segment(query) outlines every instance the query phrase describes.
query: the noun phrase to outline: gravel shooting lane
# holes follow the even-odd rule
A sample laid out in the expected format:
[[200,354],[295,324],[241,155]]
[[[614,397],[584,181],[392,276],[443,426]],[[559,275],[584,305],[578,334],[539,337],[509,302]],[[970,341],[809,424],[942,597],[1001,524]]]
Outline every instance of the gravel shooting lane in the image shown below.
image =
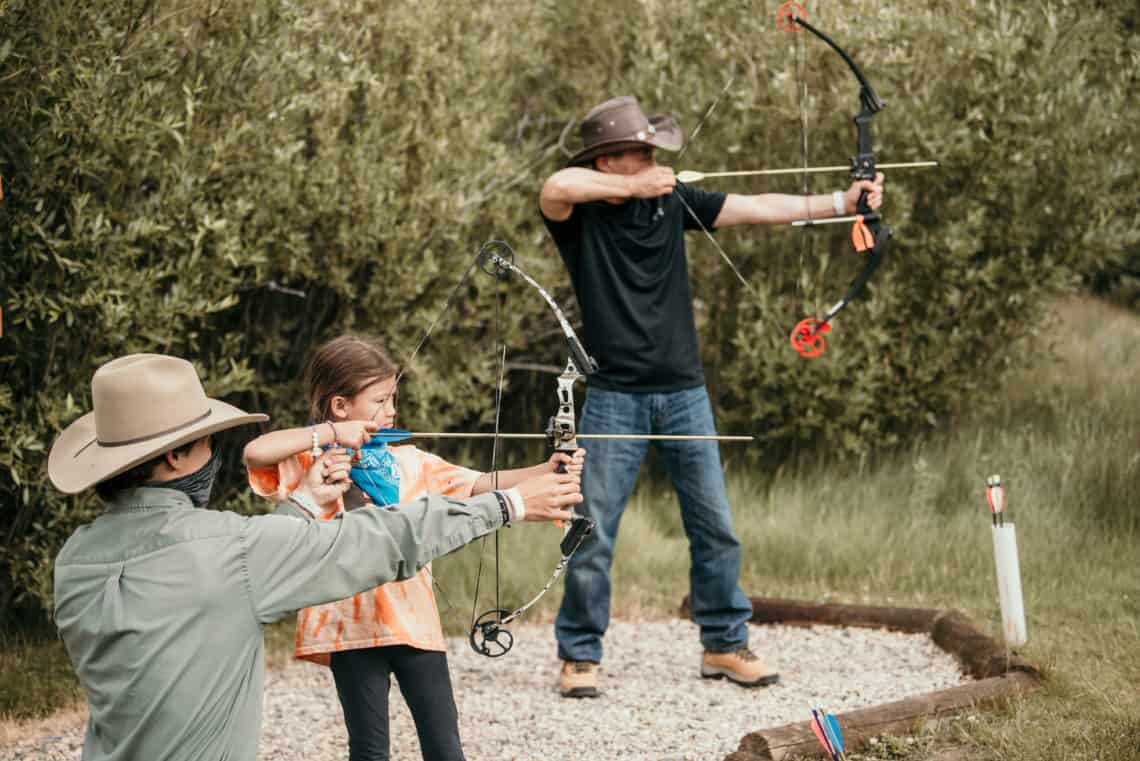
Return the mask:
[[[781,672],[781,683],[764,689],[744,689],[721,680],[703,680],[697,675],[701,650],[695,623],[677,619],[637,622],[614,621],[606,637],[600,684],[603,694],[599,699],[569,700],[558,696],[554,633],[551,625],[521,625],[514,628],[515,647],[507,656],[492,660],[473,653],[464,637],[449,639],[449,662],[460,715],[461,735],[469,761],[547,760],[556,758],[641,759],[660,761],[718,761],[735,749],[746,732],[808,719],[811,705],[837,713],[967,682],[953,657],[934,646],[928,636],[859,629],[751,626],[751,647]],[[295,662],[266,676],[265,712],[259,758],[264,761],[342,761],[347,758],[347,740],[331,676],[326,668]],[[0,750],[0,761],[35,759],[72,761],[79,757],[83,727],[62,734],[31,740]],[[392,760],[417,761],[421,758],[413,721],[394,685],[391,712]]]

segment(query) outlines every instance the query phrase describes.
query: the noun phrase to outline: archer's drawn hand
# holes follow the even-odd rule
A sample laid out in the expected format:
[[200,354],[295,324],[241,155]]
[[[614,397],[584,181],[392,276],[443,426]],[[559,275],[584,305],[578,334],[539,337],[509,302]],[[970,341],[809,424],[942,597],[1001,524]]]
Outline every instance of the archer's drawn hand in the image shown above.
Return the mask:
[[317,458],[306,473],[304,484],[315,501],[327,512],[331,512],[333,504],[353,485],[348,474],[351,469],[352,459],[344,448],[330,447]]
[[359,449],[371,439],[370,434],[379,430],[379,424],[373,421],[348,420],[331,423],[336,433],[336,445],[351,448],[355,450]]
[[860,180],[853,182],[849,189],[844,194],[847,214],[852,214],[856,212],[858,199],[863,189],[868,191],[868,204],[871,210],[877,210],[882,205],[884,178],[883,172],[878,172],[874,181],[866,180]]
[[654,198],[672,193],[676,184],[676,178],[672,167],[656,166],[650,166],[626,177],[631,197],[638,198]]
[[579,448],[571,455],[564,452],[554,452],[547,462],[550,467],[551,472],[557,472],[560,465],[565,465],[566,472],[570,473],[580,475],[583,468],[585,453],[585,449]]
[[515,487],[524,500],[526,521],[545,521],[568,520],[573,518],[572,506],[581,503],[583,499],[580,489],[580,473],[549,473],[522,481]]

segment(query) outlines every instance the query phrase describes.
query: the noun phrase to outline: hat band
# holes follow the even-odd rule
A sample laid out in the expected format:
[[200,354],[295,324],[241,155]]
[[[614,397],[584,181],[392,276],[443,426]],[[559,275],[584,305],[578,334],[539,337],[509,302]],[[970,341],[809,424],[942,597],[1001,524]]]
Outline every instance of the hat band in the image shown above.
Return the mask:
[[113,442],[105,442],[97,438],[95,440],[101,447],[116,447],[130,445],[139,443],[169,435],[178,431],[196,424],[204,420],[212,414],[213,409],[208,409],[204,414],[187,422],[162,431],[131,439]]

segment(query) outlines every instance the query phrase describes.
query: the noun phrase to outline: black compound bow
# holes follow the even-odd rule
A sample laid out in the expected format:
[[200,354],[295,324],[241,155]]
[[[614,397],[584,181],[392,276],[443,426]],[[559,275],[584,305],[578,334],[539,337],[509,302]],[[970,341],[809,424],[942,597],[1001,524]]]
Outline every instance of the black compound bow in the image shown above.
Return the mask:
[[[828,35],[809,23],[803,5],[798,2],[786,2],[778,9],[777,20],[787,32],[807,30],[840,55],[858,81],[860,110],[854,118],[857,131],[856,155],[851,159],[849,167],[806,167],[806,149],[803,168],[713,172],[682,171],[677,174],[678,183],[697,182],[708,177],[727,176],[802,174],[848,170],[852,180],[874,180],[878,168],[917,168],[938,166],[936,161],[923,161],[877,165],[872,142],[871,119],[887,105],[878,95],[852,57]],[[883,221],[880,214],[871,210],[867,201],[868,192],[864,189],[858,198],[855,215],[851,216],[799,220],[791,224],[801,227],[848,222],[852,222],[852,242],[856,251],[868,255],[865,264],[843,296],[820,318],[810,317],[799,322],[791,332],[790,341],[793,348],[804,357],[811,358],[821,355],[825,348],[824,334],[830,330],[830,323],[866,286],[882,260],[892,231]],[[679,197],[683,206],[734,273],[739,281],[754,295],[756,290],[742,275],[731,259],[683,198]],[[731,78],[701,118],[681,154],[685,151],[731,85]]]
[[[501,433],[497,430],[493,433],[424,433],[400,432],[402,438],[463,438],[522,439],[545,438],[555,451],[573,454],[578,448],[578,439],[710,440],[751,441],[752,436],[621,434],[577,434],[573,389],[576,381],[598,370],[597,362],[589,355],[559,306],[543,287],[515,263],[514,251],[503,241],[493,240],[484,244],[449,296],[440,314],[432,323],[413,351],[405,371],[425,344],[440,319],[477,266],[501,282],[516,274],[538,292],[554,314],[567,341],[569,352],[565,368],[557,380],[557,409],[548,421],[544,434]],[[543,597],[565,570],[572,556],[592,532],[595,524],[591,518],[576,514],[565,528],[560,545],[560,560],[541,590],[526,603],[512,610],[502,607],[498,602],[499,560],[496,534],[496,607],[477,616],[478,581],[473,605],[469,641],[475,652],[490,657],[500,657],[512,649],[514,638],[506,626],[520,617]],[[501,399],[502,373],[497,393]],[[481,559],[479,575],[481,580],[482,563]]]
[[[477,260],[482,270],[502,281],[508,280],[513,272],[539,292],[554,314],[567,341],[570,355],[565,369],[557,380],[558,408],[547,424],[546,436],[554,451],[572,454],[578,450],[573,385],[582,376],[579,367],[589,376],[598,369],[597,363],[587,352],[559,306],[542,286],[514,263],[514,251],[504,241],[490,241],[481,248]],[[596,526],[592,519],[575,514],[567,527],[560,545],[560,560],[546,583],[537,594],[526,603],[512,611],[497,607],[474,618],[469,635],[469,642],[477,653],[490,657],[504,656],[513,647],[513,635],[504,627],[522,615],[542,598],[566,568],[572,555]],[[559,472],[565,472],[565,465],[559,465]]]
[[[866,253],[866,262],[844,296],[827,311],[822,319],[807,318],[798,323],[790,337],[791,345],[804,357],[814,357],[823,353],[826,345],[822,335],[830,329],[830,321],[863,290],[881,261],[892,232],[878,213],[872,211],[867,202],[868,190],[862,189],[857,202],[856,213],[853,217],[839,217],[822,220],[802,220],[796,225],[805,226],[821,223],[853,222],[852,243],[857,252]],[[879,97],[851,56],[829,36],[812,25],[804,17],[802,6],[793,3],[785,6],[792,9],[791,21],[796,27],[808,30],[840,55],[859,82],[859,111],[853,119],[857,130],[856,155],[852,158],[850,175],[853,180],[875,180],[876,164],[871,131],[871,119],[887,105]]]

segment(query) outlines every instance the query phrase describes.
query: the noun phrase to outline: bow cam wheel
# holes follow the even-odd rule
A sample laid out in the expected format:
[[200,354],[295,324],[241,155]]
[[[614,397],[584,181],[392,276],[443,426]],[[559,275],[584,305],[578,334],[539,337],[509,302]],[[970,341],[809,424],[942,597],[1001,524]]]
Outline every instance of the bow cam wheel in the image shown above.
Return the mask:
[[826,344],[823,334],[830,330],[830,323],[823,323],[815,318],[805,318],[796,325],[790,336],[790,344],[803,358],[816,358],[825,352]]
[[469,642],[476,653],[489,657],[500,657],[509,652],[513,645],[513,636],[509,630],[502,628],[501,621],[509,615],[510,611],[499,609],[488,611],[480,615],[472,627],[469,636]]
[[480,269],[502,281],[509,280],[515,258],[514,250],[504,241],[498,240],[491,240],[484,244],[480,250],[477,259]]

